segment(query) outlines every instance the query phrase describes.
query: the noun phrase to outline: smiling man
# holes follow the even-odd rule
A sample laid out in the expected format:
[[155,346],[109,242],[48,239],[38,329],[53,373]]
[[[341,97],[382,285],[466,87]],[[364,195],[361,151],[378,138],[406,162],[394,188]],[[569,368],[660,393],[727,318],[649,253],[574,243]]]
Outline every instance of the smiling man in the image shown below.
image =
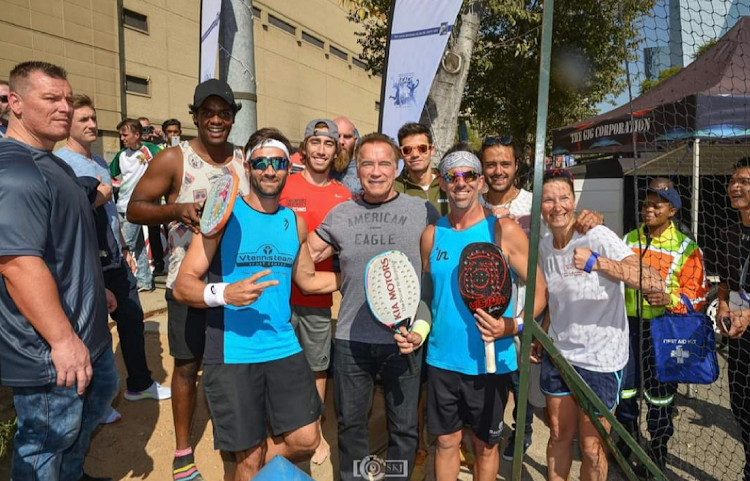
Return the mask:
[[441,215],[447,215],[449,208],[446,193],[440,188],[438,171],[431,166],[431,158],[436,152],[433,142],[432,134],[428,126],[417,123],[407,123],[400,128],[397,134],[401,155],[404,160],[404,167],[394,184],[394,189],[399,192],[429,200]]
[[[342,148],[339,142],[339,133],[335,123],[326,119],[317,119],[309,122],[305,130],[305,139],[300,150],[305,168],[300,174],[289,176],[280,198],[280,204],[293,210],[297,215],[305,220],[309,232],[315,230],[331,209],[351,197],[349,190],[336,180],[330,178],[332,165]],[[291,300],[292,308],[292,322],[309,364],[315,376],[315,383],[321,399],[325,401],[326,381],[326,372],[329,366],[331,343],[331,307],[333,303],[332,295],[306,296],[293,283]],[[322,464],[330,453],[330,448],[321,431],[321,441],[311,461],[316,464]],[[316,265],[316,272],[333,271],[333,259],[328,259]]]
[[[199,212],[215,179],[228,172],[234,172],[240,181],[239,191],[243,194],[250,192],[243,149],[227,142],[239,105],[235,102],[233,93],[227,82],[212,79],[199,84],[195,90],[193,104],[189,106],[199,134],[196,138],[164,150],[157,155],[134,191],[128,210],[128,219],[133,222],[147,225],[170,224],[168,239],[169,260],[166,297],[168,308],[168,332],[170,353],[175,359],[175,369],[172,380],[172,402],[176,441],[176,451],[173,466],[175,479],[201,480],[200,474],[193,478],[187,473],[197,473],[190,444],[190,429],[195,404],[197,375],[203,356],[205,341],[206,323],[204,310],[191,308],[175,300],[172,291],[180,266],[194,233],[199,232],[200,219]],[[168,204],[162,205],[158,202],[164,195]]]

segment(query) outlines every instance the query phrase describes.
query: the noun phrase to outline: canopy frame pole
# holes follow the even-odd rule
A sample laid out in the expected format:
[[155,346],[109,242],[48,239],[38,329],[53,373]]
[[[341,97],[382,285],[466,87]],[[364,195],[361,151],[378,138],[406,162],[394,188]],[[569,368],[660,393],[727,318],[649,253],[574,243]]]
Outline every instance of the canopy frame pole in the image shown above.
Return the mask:
[[698,241],[698,223],[699,207],[700,185],[700,139],[696,138],[693,143],[692,168],[692,192],[691,215],[691,229],[695,240]]

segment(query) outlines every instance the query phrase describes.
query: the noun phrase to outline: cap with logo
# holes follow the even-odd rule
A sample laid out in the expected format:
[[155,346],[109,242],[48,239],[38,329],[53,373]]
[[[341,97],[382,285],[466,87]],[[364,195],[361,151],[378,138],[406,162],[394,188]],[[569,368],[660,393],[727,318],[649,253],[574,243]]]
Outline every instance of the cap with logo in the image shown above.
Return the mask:
[[[337,143],[339,140],[339,135],[338,128],[332,120],[326,119],[316,119],[309,122],[306,127],[304,137],[305,140],[312,136],[323,136],[331,138]],[[327,130],[317,130],[315,126],[320,124],[325,124]]]
[[200,108],[207,98],[211,96],[216,96],[220,98],[233,108],[235,112],[239,111],[241,108],[241,104],[236,103],[232,89],[225,81],[217,79],[209,79],[196,86],[194,94],[194,99],[191,108],[197,109]]
[[646,189],[648,193],[654,193],[658,195],[669,202],[676,209],[681,209],[681,201],[680,196],[677,189],[668,187],[660,188],[654,188],[650,187]]

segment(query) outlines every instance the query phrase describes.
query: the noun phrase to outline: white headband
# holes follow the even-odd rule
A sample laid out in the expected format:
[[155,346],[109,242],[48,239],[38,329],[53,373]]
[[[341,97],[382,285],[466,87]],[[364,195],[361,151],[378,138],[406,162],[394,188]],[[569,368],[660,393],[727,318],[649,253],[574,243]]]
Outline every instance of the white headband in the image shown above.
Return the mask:
[[481,163],[475,155],[466,151],[456,151],[444,157],[439,164],[439,171],[442,176],[455,168],[464,167],[471,168],[478,173],[482,173],[482,168]]
[[255,151],[265,148],[276,148],[281,150],[285,153],[285,157],[288,159],[290,156],[289,152],[287,148],[281,141],[274,139],[268,139],[261,142],[250,149],[246,154],[248,160],[250,159]]

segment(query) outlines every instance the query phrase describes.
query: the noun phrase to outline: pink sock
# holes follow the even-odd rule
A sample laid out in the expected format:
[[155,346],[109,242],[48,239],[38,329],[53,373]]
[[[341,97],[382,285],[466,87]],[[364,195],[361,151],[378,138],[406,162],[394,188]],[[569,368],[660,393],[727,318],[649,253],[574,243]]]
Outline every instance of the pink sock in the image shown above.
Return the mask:
[[176,450],[175,453],[175,457],[180,457],[192,454],[193,452],[192,448],[190,446],[189,448],[181,450]]

